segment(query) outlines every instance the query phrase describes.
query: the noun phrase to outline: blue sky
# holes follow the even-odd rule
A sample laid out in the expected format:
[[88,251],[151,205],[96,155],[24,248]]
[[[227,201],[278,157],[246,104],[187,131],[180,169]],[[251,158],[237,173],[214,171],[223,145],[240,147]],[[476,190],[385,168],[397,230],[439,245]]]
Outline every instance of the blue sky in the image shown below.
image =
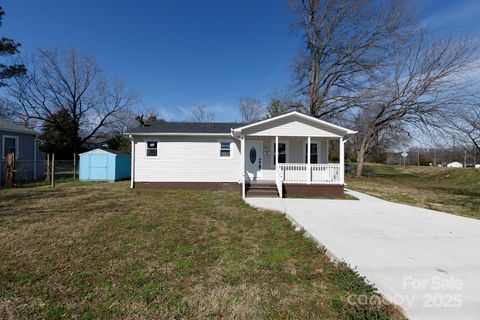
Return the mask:
[[[158,109],[161,116],[169,120],[186,119],[189,109],[205,103],[216,115],[216,120],[229,121],[239,119],[237,108],[239,97],[250,96],[267,101],[274,90],[280,90],[291,82],[290,63],[300,43],[290,31],[291,16],[286,0],[252,0],[232,1],[228,0],[182,1],[72,0],[7,0],[0,2],[6,12],[0,33],[22,43],[21,53],[30,53],[38,46],[72,47],[95,56],[99,65],[110,75],[119,77],[138,92],[142,100],[139,105]],[[422,23],[430,26],[433,33],[456,32],[477,34],[480,26],[480,0],[418,0],[421,9],[420,16]]]

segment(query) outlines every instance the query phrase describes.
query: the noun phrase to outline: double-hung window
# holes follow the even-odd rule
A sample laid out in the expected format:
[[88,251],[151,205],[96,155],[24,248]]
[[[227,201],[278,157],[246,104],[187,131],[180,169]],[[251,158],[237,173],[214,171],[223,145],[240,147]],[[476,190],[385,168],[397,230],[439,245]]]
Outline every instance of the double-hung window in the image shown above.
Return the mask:
[[[281,163],[286,163],[287,161],[287,146],[285,142],[279,142],[279,144],[278,151],[279,149],[278,158],[278,162]],[[273,150],[274,150],[273,155],[273,163],[275,166],[276,162],[276,143],[274,143]]]
[[158,157],[158,141],[146,141],[146,156],[149,157]]
[[9,153],[11,153],[15,154],[15,157],[18,158],[17,150],[18,148],[18,138],[14,136],[4,136],[3,139],[3,157],[6,158]]
[[[318,162],[318,143],[311,143],[310,156],[310,163],[313,164],[317,164]],[[308,155],[308,143],[305,143],[305,153],[304,160],[305,158],[305,163],[308,163],[307,159]]]
[[230,158],[231,156],[231,142],[229,141],[219,141],[220,147],[220,149],[219,154],[220,158]]

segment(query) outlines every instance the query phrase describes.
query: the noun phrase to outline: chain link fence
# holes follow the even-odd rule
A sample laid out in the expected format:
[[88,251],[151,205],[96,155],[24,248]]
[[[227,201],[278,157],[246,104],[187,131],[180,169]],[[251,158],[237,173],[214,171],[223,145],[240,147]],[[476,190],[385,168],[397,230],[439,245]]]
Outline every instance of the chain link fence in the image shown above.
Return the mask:
[[[39,160],[35,161],[31,160],[15,160],[14,177],[14,186],[18,186],[27,185],[32,183],[41,184],[49,184],[51,176],[49,177],[47,172],[49,167],[47,160]],[[78,160],[76,163],[72,160],[55,160],[55,180],[73,179],[78,177]],[[6,182],[7,166],[6,160],[0,158],[0,186],[5,186]]]

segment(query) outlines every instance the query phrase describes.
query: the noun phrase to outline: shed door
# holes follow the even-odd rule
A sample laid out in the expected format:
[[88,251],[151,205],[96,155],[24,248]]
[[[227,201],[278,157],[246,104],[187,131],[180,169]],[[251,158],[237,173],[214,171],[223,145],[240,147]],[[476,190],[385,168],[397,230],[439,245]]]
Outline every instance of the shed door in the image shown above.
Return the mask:
[[97,180],[108,180],[108,172],[107,168],[108,160],[108,155],[94,155],[90,156],[90,166],[89,170],[90,174],[90,179]]

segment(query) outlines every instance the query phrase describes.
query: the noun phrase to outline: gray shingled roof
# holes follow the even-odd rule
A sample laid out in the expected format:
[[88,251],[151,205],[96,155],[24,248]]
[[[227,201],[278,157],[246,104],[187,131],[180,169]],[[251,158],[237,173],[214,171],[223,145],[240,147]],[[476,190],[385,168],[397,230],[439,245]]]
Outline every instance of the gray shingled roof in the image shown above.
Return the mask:
[[0,130],[2,131],[20,133],[30,134],[34,135],[38,134],[35,130],[19,125],[15,124],[4,119],[0,119]]
[[223,134],[229,134],[233,128],[237,128],[246,125],[245,123],[237,123],[215,122],[204,123],[186,122],[155,122],[155,123],[137,127],[129,130],[128,131],[129,134],[162,133],[200,133]]

